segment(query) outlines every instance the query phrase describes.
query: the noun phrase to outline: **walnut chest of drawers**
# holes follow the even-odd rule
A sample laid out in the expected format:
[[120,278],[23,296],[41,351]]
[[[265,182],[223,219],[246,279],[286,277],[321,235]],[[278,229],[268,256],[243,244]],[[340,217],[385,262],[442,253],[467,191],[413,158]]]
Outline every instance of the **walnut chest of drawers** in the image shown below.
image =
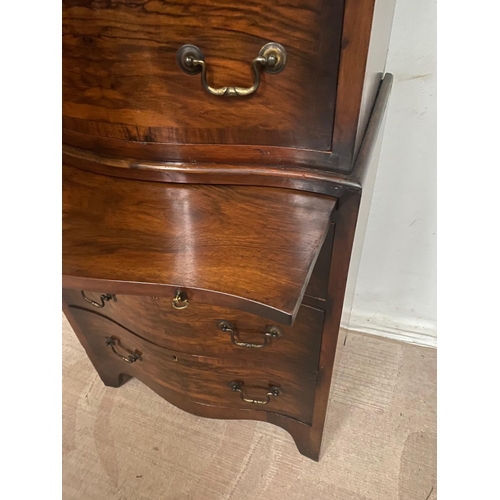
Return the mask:
[[104,384],[115,387],[134,376],[171,403],[191,413],[207,417],[263,420],[288,430],[301,453],[318,461],[340,325],[347,320],[374,180],[386,106],[392,81],[384,71],[394,0],[323,0],[231,2],[224,0],[174,2],[134,1],[63,0],[63,310]]

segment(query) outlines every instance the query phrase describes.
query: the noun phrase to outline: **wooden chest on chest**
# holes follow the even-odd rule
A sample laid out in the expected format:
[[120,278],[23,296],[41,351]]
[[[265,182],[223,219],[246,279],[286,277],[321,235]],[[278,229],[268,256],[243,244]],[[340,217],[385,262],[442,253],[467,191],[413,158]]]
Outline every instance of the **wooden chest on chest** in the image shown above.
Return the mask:
[[393,77],[383,74],[394,4],[393,0],[332,0],[231,2],[224,0],[181,2],[63,0],[63,309],[104,384],[115,387],[134,376],[170,402],[191,413],[208,417],[265,420],[289,431],[302,454],[318,460],[340,324],[348,313],[373,185],[385,111]]

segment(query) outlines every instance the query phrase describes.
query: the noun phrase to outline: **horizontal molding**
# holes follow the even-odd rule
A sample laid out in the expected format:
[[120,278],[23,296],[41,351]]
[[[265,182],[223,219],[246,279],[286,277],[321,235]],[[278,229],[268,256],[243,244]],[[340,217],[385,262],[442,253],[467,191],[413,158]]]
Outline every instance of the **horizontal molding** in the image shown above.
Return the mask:
[[411,321],[407,319],[384,317],[380,315],[359,315],[352,313],[349,324],[340,326],[347,331],[373,335],[421,346],[437,348],[437,336],[436,325],[428,322],[424,322],[413,319]]

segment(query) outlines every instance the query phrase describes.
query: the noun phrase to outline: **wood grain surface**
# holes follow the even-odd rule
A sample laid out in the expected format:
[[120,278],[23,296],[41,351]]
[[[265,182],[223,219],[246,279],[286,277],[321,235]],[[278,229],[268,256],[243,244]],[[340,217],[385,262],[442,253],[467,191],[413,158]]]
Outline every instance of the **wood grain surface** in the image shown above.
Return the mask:
[[[377,132],[381,125],[380,118],[387,104],[393,83],[393,75],[386,73],[376,93],[376,100],[370,116],[371,126],[367,126],[364,136],[364,147],[360,148],[354,165],[349,166],[351,173],[343,173],[317,168],[317,164],[323,162],[307,155],[305,151],[297,149],[289,159],[289,163],[286,167],[280,164],[268,165],[262,161],[246,165],[226,162],[225,152],[218,149],[219,163],[198,162],[194,163],[176,163],[165,161],[153,161],[149,155],[149,148],[141,150],[142,159],[124,158],[109,156],[101,156],[84,149],[79,149],[68,146],[63,146],[63,159],[66,164],[88,170],[113,176],[166,182],[272,186],[325,194],[338,197],[349,191],[361,192],[370,163],[364,160],[366,153],[374,144],[370,136]],[[126,142],[120,141],[107,153],[116,155]],[[101,139],[89,137],[83,146],[90,147],[91,143]],[[305,166],[296,166],[297,161]],[[215,144],[216,149],[222,147]]]
[[[339,200],[339,205],[334,217],[335,229],[335,236],[333,244],[332,255],[325,312],[325,318],[320,359],[320,372],[317,385],[312,429],[310,435],[310,447],[319,451],[323,437],[323,431],[328,405],[328,394],[330,389],[338,345],[344,340],[340,335],[340,327],[344,306],[350,304],[344,304],[346,289],[349,273],[355,273],[362,253],[357,252],[353,255],[353,244],[356,233],[360,207],[365,196],[370,198],[373,185],[369,179],[373,167],[372,156],[379,146],[382,139],[381,128],[385,116],[392,83],[392,75],[387,75],[380,86],[378,94],[356,162],[352,176],[363,186],[363,190],[358,192],[353,191],[349,192]],[[368,189],[364,192],[365,182]]]
[[[307,423],[311,420],[315,381],[317,372],[303,371],[291,371],[277,363],[237,362],[229,358],[213,358],[205,356],[192,356],[163,348],[145,340],[98,313],[70,306],[71,315],[85,334],[86,339],[94,358],[99,359],[98,372],[100,363],[106,364],[106,376],[113,372],[117,381],[120,374],[134,377],[151,386],[148,382],[153,382],[152,388],[168,400],[172,392],[196,404],[245,410],[272,412],[292,417]],[[243,382],[245,398],[266,401],[269,386],[278,386],[281,392],[279,396],[270,396],[268,404],[259,404],[243,401],[239,393],[232,390],[229,385],[233,381]],[[136,353],[140,358],[134,363],[126,363],[105,343],[107,338],[113,338],[115,342],[115,350],[126,357]]]
[[[227,419],[200,418],[180,410],[133,378],[118,390],[103,386],[69,324],[63,320],[63,419],[62,423],[63,451],[63,500],[195,500],[340,500],[436,500],[436,350],[371,336],[350,333],[346,345],[340,344],[335,383],[331,388],[329,415],[326,422],[321,458],[318,464],[298,454],[289,433],[265,422],[232,419],[228,414],[244,411],[225,409]],[[299,421],[269,413],[249,412],[253,415],[271,416],[290,423]],[[21,322],[19,329],[27,330]]]
[[[144,143],[176,144],[247,144],[325,150],[330,150],[341,34],[343,0],[295,0],[284,3],[259,0],[235,3],[223,0],[180,2],[175,1],[95,0],[64,0],[63,6],[63,128],[84,134]],[[183,44],[195,44],[203,51],[208,69],[209,83],[216,87],[231,85],[250,87],[253,82],[251,63],[263,45],[271,41],[281,43],[287,51],[287,64],[283,72],[275,75],[263,73],[261,85],[255,94],[245,98],[223,98],[210,95],[202,87],[199,75],[187,75],[177,67],[176,53]]]
[[[317,372],[318,366],[324,312],[308,306],[302,306],[292,327],[281,326],[260,317],[229,308],[196,302],[192,303],[185,309],[175,309],[170,298],[153,296],[115,295],[116,301],[112,300],[105,302],[101,310],[90,304],[82,297],[81,291],[65,289],[63,293],[63,300],[69,305],[92,310],[114,321],[155,344],[168,349],[189,354],[223,357],[230,357],[234,360],[241,360],[285,364],[292,370],[302,366]],[[264,347],[256,348],[238,346],[231,342],[231,334],[218,327],[220,321],[229,322],[236,333],[235,340],[260,345],[265,342],[265,333],[269,328],[278,326],[283,332],[282,336],[265,343]],[[84,293],[86,297],[101,304],[99,296],[107,291]]]
[[332,251],[332,247],[334,239],[335,228],[335,224],[331,224],[330,228],[317,260],[315,266],[305,293],[305,296],[313,297],[318,299],[325,300],[327,296],[328,288],[328,280],[331,263]]
[[[203,404],[185,396],[184,391],[166,387],[159,379],[137,370],[136,374],[120,367],[127,365],[113,354],[113,360],[94,353],[88,337],[102,328],[89,327],[87,317],[97,318],[103,329],[113,328],[118,339],[127,338],[126,348],[139,349],[140,342],[149,342],[98,314],[63,305],[66,314],[103,381],[110,386],[117,386],[133,375],[174,404],[193,414],[216,418],[246,418],[271,422],[282,427],[291,433],[301,453],[315,460],[319,458],[348,271],[356,262],[350,262],[363,185],[371,188],[370,163],[378,142],[392,82],[390,74],[382,82],[353,173],[349,176],[335,175],[336,182],[344,185],[345,191],[339,199],[273,188],[255,187],[180,185],[116,178],[68,167],[64,168],[64,207],[66,251],[71,272],[64,275],[63,282],[67,288],[117,294],[155,295],[172,298],[175,287],[145,280],[154,270],[163,276],[173,271],[186,249],[194,255],[211,256],[208,236],[217,235],[214,248],[220,259],[225,258],[224,267],[234,270],[233,259],[245,249],[264,258],[254,263],[263,283],[279,276],[289,280],[273,282],[278,288],[258,289],[275,303],[284,301],[283,289],[289,288],[299,268],[305,273],[303,255],[313,256],[301,293],[305,287],[314,263],[318,263],[325,274],[329,273],[326,299],[306,297],[303,302],[325,310],[318,372],[314,374],[314,387],[305,400],[297,391],[294,403],[302,421],[288,414]],[[188,296],[193,304],[202,303],[240,309],[268,318],[289,321],[277,309],[233,295],[187,287]],[[260,280],[234,283],[240,274],[244,280],[255,276],[255,271],[224,275],[225,280],[242,292],[259,287]],[[234,364],[247,366],[249,375],[260,370],[260,363],[242,358]],[[307,368],[290,370],[288,364],[279,366],[293,379],[301,373],[312,373]],[[328,240],[323,248],[324,256],[319,259],[317,253],[329,229],[332,238],[334,226],[333,251]],[[224,234],[236,236],[229,252],[222,254]],[[194,228],[179,238],[172,220],[182,220],[182,227]],[[318,277],[315,295],[324,295],[324,282]],[[311,236],[311,230],[318,245],[304,244],[302,236]],[[192,182],[204,169],[188,168],[193,177],[183,182]],[[101,276],[127,276],[133,276],[133,281],[109,279]],[[266,235],[266,247],[251,232],[258,229],[255,235]],[[179,244],[173,247],[164,244],[162,237]],[[181,182],[185,171],[180,167],[176,174]],[[248,179],[239,178],[245,183],[257,182],[257,176]],[[75,320],[75,310],[87,316]],[[291,382],[298,392],[303,382]],[[168,350],[168,356],[178,356],[177,351]],[[173,219],[166,219],[165,213],[175,214]],[[261,388],[266,386],[266,379],[258,382]],[[235,220],[226,217],[230,213],[237,216]],[[325,255],[331,255],[330,266]],[[198,277],[192,271],[187,277]],[[308,386],[308,374],[303,383]],[[207,280],[214,278],[205,274]]]
[[[273,3],[256,0],[237,4],[223,0],[183,2],[145,0],[139,3],[132,0],[64,0],[63,5],[63,143],[68,146],[123,159],[193,163],[226,162],[241,165],[297,165],[341,172],[351,172],[375,99],[378,85],[385,73],[385,64],[394,0],[295,0]],[[275,75],[262,73],[261,86],[255,94],[244,98],[223,98],[210,95],[203,89],[199,75],[190,76],[180,70],[176,61],[177,50],[186,43],[195,44],[204,52],[210,84],[216,87],[228,85],[250,86],[253,81],[251,62],[264,44],[271,41],[282,43],[288,53],[288,62],[284,72]]]
[[[190,300],[204,299],[219,305],[237,306],[285,324],[292,324],[299,307],[315,263],[327,233],[336,198],[278,189],[234,186],[188,186],[149,182],[140,182],[99,175],[68,167],[63,167],[63,280],[66,287],[93,290],[92,280],[107,280],[131,286],[126,294],[141,286],[140,294],[151,294],[152,289],[142,288],[143,283],[164,288],[163,294],[172,298],[176,287],[182,287]],[[123,287],[114,289],[111,293],[123,293]]]

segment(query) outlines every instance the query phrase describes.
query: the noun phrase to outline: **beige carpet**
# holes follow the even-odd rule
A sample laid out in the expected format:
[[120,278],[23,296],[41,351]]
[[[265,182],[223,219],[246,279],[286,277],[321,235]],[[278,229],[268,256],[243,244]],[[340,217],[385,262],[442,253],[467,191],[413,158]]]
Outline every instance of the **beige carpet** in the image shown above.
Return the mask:
[[282,429],[262,422],[209,420],[187,414],[166,402],[137,380],[131,380],[119,389],[104,388],[65,318],[63,324],[63,499],[94,500],[310,500],[435,500],[436,496],[436,351],[364,335],[350,334],[338,358],[336,381],[332,389],[320,463],[304,458],[297,451],[291,437]]

